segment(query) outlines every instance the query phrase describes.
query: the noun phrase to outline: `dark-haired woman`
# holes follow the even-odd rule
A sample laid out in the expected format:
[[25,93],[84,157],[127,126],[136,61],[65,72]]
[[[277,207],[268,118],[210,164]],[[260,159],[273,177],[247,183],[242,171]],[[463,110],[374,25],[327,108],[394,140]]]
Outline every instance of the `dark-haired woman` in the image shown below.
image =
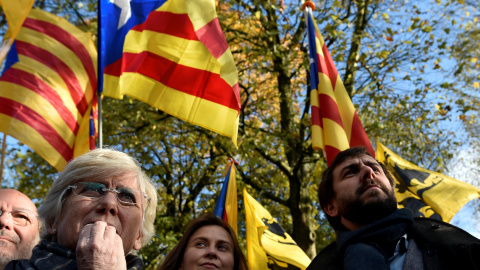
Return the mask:
[[187,229],[177,245],[173,249],[166,257],[163,263],[158,270],[178,270],[209,269],[232,270],[248,270],[246,259],[241,250],[233,230],[228,224],[213,214],[207,213],[191,221]]

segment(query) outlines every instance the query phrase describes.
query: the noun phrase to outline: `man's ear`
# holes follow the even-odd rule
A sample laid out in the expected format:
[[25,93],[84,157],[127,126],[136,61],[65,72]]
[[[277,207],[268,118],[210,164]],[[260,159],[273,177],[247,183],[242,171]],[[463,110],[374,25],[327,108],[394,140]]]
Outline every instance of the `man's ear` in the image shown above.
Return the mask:
[[337,205],[333,202],[329,202],[324,208],[324,212],[328,215],[332,217],[337,217],[339,214]]

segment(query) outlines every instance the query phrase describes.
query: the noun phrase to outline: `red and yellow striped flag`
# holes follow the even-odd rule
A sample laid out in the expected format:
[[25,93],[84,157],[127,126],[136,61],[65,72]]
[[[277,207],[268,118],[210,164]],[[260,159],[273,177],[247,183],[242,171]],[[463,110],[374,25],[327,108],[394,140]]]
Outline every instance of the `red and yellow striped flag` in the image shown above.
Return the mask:
[[[217,18],[214,0],[189,0],[151,1],[142,6],[132,2],[119,9],[107,0],[102,0],[102,42],[105,46],[104,83],[103,95],[118,98],[128,94],[176,117],[232,138],[236,145],[240,105],[240,98],[237,72],[233,58]],[[116,43],[121,47],[120,53],[116,52]],[[110,35],[116,32],[115,36]]]
[[89,33],[85,33],[69,23],[64,19],[43,11],[33,9],[29,14],[17,36],[7,58],[5,71],[0,78],[0,130],[26,144],[58,170],[62,170],[68,161],[94,148],[91,144],[89,136],[91,110],[96,120],[96,50]]
[[317,150],[323,149],[326,155],[327,163],[330,164],[338,153],[353,146],[366,146],[370,154],[374,156],[375,152],[371,144],[358,116],[330,55],[322,36],[316,24],[312,14],[308,11],[307,22],[307,27],[309,43],[310,61],[310,71],[312,123],[312,147]]

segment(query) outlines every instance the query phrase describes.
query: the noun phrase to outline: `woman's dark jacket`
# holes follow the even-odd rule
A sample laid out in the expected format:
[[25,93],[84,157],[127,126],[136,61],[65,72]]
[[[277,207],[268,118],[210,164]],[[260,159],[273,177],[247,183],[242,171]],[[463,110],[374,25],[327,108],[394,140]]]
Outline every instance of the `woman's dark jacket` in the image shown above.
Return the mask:
[[[77,269],[76,255],[74,251],[68,249],[56,243],[50,242],[43,240],[33,250],[31,260],[16,260],[12,261],[6,266],[5,270],[25,270],[29,269],[42,270],[52,270],[56,269],[75,270]],[[142,259],[135,255],[130,254],[126,256],[127,270],[143,270],[143,263]]]

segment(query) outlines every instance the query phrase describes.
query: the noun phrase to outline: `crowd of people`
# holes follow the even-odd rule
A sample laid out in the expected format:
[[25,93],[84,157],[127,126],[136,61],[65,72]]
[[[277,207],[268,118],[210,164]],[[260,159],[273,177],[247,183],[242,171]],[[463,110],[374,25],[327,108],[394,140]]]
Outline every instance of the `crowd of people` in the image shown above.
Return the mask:
[[[0,270],[25,269],[143,269],[143,260],[135,253],[149,242],[154,234],[154,222],[156,214],[157,194],[154,185],[141,169],[137,161],[127,154],[112,149],[96,149],[71,161],[54,182],[42,204],[37,210],[34,203],[25,195],[13,189],[0,189]],[[320,252],[307,269],[480,269],[480,241],[464,231],[446,223],[426,218],[420,219],[414,218],[409,210],[398,209],[394,193],[394,181],[387,169],[372,157],[361,146],[342,151],[325,171],[319,186],[319,199],[321,206],[337,235],[337,240]],[[208,212],[191,221],[179,242],[165,258],[158,270],[185,270],[202,269],[247,270],[248,265],[234,232],[228,223]]]

